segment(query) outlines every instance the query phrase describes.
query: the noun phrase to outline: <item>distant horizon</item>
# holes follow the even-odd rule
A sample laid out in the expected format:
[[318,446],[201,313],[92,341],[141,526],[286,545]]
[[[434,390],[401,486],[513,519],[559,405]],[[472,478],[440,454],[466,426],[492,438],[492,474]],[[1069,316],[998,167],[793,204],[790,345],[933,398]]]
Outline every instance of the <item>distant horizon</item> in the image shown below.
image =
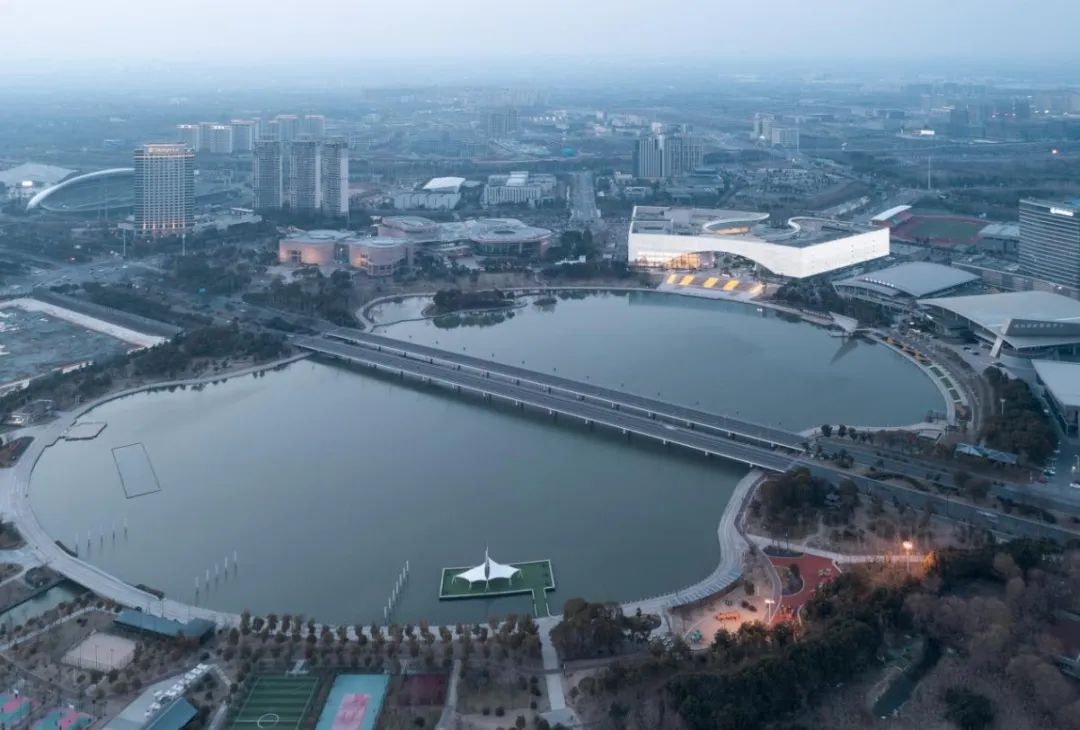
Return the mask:
[[[525,58],[504,55],[446,55],[363,58],[309,57],[303,65],[286,59],[190,60],[150,60],[136,65],[126,60],[89,58],[77,63],[56,59],[42,60],[5,72],[0,92],[48,81],[58,87],[88,86],[144,87],[148,84],[174,84],[173,91],[208,87],[257,89],[318,88],[324,90],[354,88],[421,88],[510,84],[531,87],[583,87],[591,83],[670,84],[671,88],[723,82],[874,81],[897,83],[942,82],[981,83],[1016,83],[1053,88],[1079,87],[1080,58],[985,58],[927,57],[912,58],[864,57],[853,67],[851,58],[822,56],[801,58],[656,57],[640,56],[626,60],[603,55],[535,54]],[[240,76],[255,70],[262,72],[259,77]]]
[[[472,67],[470,73],[483,77],[496,73],[515,75],[514,65],[534,69],[538,63],[587,61],[615,69],[669,64],[674,68],[719,64],[736,68],[827,67],[862,76],[867,66],[890,65],[897,69],[925,69],[940,65],[986,73],[996,69],[1077,66],[1072,25],[1073,5],[1063,0],[1048,0],[1028,7],[1001,0],[910,0],[901,6],[890,0],[772,0],[765,12],[755,6],[699,0],[670,0],[660,8],[649,0],[594,0],[586,5],[574,0],[547,0],[544,4],[514,5],[498,0],[474,0],[454,6],[435,0],[415,0],[406,11],[347,0],[309,0],[301,6],[268,4],[260,0],[193,0],[164,14],[147,0],[98,0],[92,3],[42,3],[37,0],[0,0],[0,26],[5,27],[5,55],[18,70],[5,69],[5,77],[126,69],[130,72],[161,68],[302,69],[336,83],[336,66],[346,72],[384,64],[409,67],[435,62]],[[596,73],[593,67],[578,69],[583,74]],[[428,68],[436,77],[447,69]],[[483,67],[497,61],[501,68]]]

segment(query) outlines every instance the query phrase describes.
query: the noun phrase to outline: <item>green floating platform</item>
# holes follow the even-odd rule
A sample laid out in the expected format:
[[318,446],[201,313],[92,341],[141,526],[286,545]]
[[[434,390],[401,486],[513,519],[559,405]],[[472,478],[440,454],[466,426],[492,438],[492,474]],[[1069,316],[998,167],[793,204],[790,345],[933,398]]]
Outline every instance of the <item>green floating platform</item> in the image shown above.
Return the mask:
[[535,616],[550,615],[547,604],[546,592],[555,590],[555,579],[550,559],[517,563],[510,563],[511,566],[520,570],[520,574],[511,579],[496,579],[487,584],[470,584],[463,580],[455,580],[455,576],[469,569],[468,567],[443,568],[440,583],[439,600],[493,598],[525,594],[532,594]]

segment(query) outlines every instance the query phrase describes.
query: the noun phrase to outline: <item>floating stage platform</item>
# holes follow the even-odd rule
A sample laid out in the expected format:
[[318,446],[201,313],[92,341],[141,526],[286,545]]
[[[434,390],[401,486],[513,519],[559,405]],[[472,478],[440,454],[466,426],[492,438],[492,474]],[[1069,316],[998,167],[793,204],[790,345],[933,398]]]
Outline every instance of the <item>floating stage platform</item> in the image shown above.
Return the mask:
[[454,567],[442,569],[439,593],[439,600],[474,599],[484,599],[526,594],[532,595],[534,617],[550,615],[546,593],[555,589],[555,579],[550,559],[525,562],[513,563],[509,566],[517,569],[521,572],[509,579],[497,578],[485,584],[476,583],[472,584],[464,580],[454,578],[469,569],[468,567]]

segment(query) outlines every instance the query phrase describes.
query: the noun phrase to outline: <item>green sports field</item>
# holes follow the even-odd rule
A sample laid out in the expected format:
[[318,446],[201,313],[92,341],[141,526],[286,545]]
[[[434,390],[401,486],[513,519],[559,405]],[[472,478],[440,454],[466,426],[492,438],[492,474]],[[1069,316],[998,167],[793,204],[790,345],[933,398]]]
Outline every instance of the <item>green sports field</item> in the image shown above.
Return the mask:
[[256,678],[241,707],[231,724],[232,730],[297,730],[309,712],[319,683],[319,678],[307,676],[262,675]]

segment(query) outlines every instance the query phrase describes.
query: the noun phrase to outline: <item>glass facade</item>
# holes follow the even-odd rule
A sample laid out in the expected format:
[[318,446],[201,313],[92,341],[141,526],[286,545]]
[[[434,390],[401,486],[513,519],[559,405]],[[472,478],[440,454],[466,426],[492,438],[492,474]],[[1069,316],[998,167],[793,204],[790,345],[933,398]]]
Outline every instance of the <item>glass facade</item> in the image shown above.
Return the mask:
[[1055,283],[1071,287],[1080,287],[1080,208],[1072,204],[1027,200],[1022,200],[1019,208],[1020,229],[1019,258],[1024,273]]

